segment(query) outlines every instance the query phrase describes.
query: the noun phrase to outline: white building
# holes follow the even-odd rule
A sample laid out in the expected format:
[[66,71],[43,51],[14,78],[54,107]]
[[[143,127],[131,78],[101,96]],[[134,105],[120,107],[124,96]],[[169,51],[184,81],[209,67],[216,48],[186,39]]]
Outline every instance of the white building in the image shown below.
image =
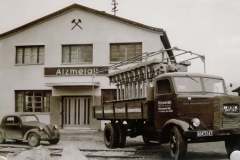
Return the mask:
[[[88,127],[99,128],[100,123],[93,119],[92,114],[92,106],[101,103],[104,93],[108,96],[114,91],[110,89],[109,81],[106,76],[107,72],[107,67],[116,62],[147,51],[156,51],[170,46],[166,33],[162,29],[149,26],[126,19],[111,15],[107,13],[76,4],[74,4],[65,8],[41,18],[0,35],[0,118],[5,114],[16,112],[33,112],[37,114],[43,122],[54,123],[64,127]],[[167,54],[171,56],[172,51]]]

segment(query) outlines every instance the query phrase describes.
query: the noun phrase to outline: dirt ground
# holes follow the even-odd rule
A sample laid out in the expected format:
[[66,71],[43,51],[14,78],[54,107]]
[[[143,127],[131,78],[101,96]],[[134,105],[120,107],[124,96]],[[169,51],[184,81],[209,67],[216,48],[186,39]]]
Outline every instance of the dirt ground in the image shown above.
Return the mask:
[[[121,149],[119,148],[109,151],[105,146],[103,142],[103,137],[102,132],[96,132],[92,133],[83,133],[79,135],[63,135],[59,144],[55,145],[42,144],[41,149],[63,149],[51,156],[51,160],[88,160],[86,159],[92,160],[92,159],[96,160],[109,159],[107,160],[132,159],[157,160],[170,160],[168,148],[168,145],[160,145],[156,144],[147,146],[143,144],[141,137],[133,138],[128,138],[126,147]],[[228,160],[225,150],[223,142],[217,142],[215,143],[211,143],[191,144],[189,145],[186,160]],[[7,153],[1,153],[0,151],[0,155],[5,155],[6,157]],[[19,146],[23,146],[27,144],[19,144]],[[42,160],[41,158],[36,160]]]

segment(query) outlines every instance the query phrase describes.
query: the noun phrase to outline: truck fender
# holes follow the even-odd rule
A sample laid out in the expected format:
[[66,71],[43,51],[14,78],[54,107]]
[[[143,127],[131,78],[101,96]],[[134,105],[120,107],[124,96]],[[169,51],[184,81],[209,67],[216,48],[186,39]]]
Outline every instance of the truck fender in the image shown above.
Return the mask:
[[40,135],[39,131],[40,133],[39,129],[32,129],[30,130],[29,130],[24,134],[24,138],[22,139],[27,140],[29,133],[35,133],[39,135],[40,137]]
[[163,126],[163,131],[166,127],[167,128],[170,126],[174,125],[180,127],[184,132],[189,130],[189,128],[190,124],[188,122],[176,119],[171,119],[166,122],[165,123]]

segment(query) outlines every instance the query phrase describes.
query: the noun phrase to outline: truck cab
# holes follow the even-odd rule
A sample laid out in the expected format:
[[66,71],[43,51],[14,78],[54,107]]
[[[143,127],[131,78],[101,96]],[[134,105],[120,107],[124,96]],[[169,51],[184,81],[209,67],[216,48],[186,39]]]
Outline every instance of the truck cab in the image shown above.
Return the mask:
[[[222,77],[204,74],[184,73],[165,73],[155,78],[154,82],[154,116],[153,121],[148,123],[150,125],[145,127],[145,135],[161,135],[156,137],[163,143],[168,142],[170,143],[171,154],[179,159],[183,158],[187,150],[187,143],[198,142],[221,141],[225,141],[225,144],[228,155],[234,150],[240,149],[239,139],[240,131],[240,98],[236,96],[231,96],[227,95],[226,87]],[[155,134],[149,134],[147,130],[152,131],[151,127],[154,127]],[[145,139],[155,139],[152,137],[145,137]]]

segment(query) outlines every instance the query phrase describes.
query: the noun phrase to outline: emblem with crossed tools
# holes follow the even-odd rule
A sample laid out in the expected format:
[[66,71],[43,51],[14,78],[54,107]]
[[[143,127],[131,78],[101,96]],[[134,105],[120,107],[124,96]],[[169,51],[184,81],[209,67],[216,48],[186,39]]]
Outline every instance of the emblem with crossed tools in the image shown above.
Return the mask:
[[74,25],[71,30],[72,30],[77,27],[79,27],[79,29],[83,29],[80,25],[81,22],[82,24],[82,20],[80,19],[76,20],[78,19],[73,19],[72,21],[72,25],[73,23]]

